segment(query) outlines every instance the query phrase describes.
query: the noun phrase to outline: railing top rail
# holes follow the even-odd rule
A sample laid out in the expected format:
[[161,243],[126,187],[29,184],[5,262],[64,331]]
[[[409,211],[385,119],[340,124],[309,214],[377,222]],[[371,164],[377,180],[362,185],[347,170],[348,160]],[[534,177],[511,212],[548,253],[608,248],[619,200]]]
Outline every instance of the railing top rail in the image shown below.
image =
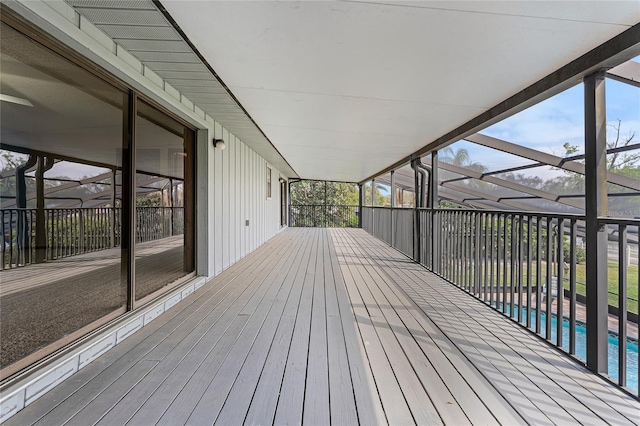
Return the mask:
[[586,219],[585,215],[573,214],[568,213],[546,212],[527,211],[511,210],[496,210],[474,209],[453,209],[439,208],[435,209],[425,208],[418,208],[422,211],[426,211],[453,212],[459,211],[467,213],[487,214],[522,215],[538,217],[549,217],[573,220],[584,220]]
[[597,219],[599,223],[600,222],[607,224],[612,224],[632,226],[640,226],[640,219],[636,218],[623,218],[605,217],[601,217]]

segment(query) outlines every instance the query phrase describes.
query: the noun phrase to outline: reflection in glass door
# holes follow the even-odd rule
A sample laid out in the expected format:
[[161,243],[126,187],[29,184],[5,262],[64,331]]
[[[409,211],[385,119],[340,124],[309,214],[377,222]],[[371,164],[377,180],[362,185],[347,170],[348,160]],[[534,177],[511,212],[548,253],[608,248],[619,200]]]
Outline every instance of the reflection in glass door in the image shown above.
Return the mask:
[[125,312],[127,282],[121,279],[122,260],[120,245],[123,112],[127,94],[23,34],[4,22],[0,24],[0,66],[2,70],[2,98],[0,102],[0,277],[0,381],[96,327]]
[[147,104],[138,101],[136,125],[136,190],[135,199],[136,235],[135,258],[135,300],[139,301],[157,292],[167,286],[180,281],[194,271],[192,227],[193,197],[193,132],[181,124]]

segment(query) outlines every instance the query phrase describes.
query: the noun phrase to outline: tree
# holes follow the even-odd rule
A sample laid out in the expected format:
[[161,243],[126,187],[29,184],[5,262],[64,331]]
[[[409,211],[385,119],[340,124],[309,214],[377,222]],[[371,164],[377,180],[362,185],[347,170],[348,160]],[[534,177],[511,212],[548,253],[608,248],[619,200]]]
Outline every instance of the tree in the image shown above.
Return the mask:
[[[614,124],[607,124],[611,130],[607,143],[607,150],[615,150],[607,156],[607,171],[635,179],[640,179],[640,153],[631,151],[615,151],[616,148],[624,148],[632,145],[636,138],[636,132],[632,131],[625,138],[621,134],[621,119]],[[548,181],[542,189],[560,195],[581,195],[585,193],[585,183],[583,175],[562,169],[562,175]],[[625,197],[611,197],[609,201],[609,209],[619,214],[634,216],[640,215],[640,197],[633,196]],[[566,143],[563,144],[564,156],[568,157],[578,152],[577,146]],[[608,193],[615,193],[629,192],[629,190],[613,184],[608,184]],[[574,160],[583,163],[585,160]]]
[[356,184],[339,182],[316,181],[305,180],[291,184],[291,216],[292,226],[341,226],[357,226],[358,222],[356,211],[359,201],[359,192]]
[[[460,148],[455,150],[450,146],[441,149],[438,154],[440,161],[480,173],[486,172],[487,168],[483,165],[477,162],[472,161],[469,153],[465,148]],[[488,193],[492,188],[485,182],[474,179],[467,179],[457,183],[462,186],[466,186],[478,190],[483,190]],[[462,207],[460,204],[442,200],[438,203],[440,208],[457,209]]]
[[319,181],[305,180],[291,184],[291,204],[308,205],[358,205],[359,195],[357,185],[352,183]]
[[438,154],[440,161],[441,161],[460,167],[466,168],[481,173],[486,172],[486,167],[479,163],[471,161],[471,157],[466,149],[462,148],[455,150],[449,146],[441,149]]

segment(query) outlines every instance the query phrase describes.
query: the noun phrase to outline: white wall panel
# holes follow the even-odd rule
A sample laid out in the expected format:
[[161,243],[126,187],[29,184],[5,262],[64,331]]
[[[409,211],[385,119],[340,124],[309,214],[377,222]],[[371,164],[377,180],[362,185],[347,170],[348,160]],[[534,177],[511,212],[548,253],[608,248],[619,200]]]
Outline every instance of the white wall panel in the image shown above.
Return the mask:
[[[213,194],[213,205],[209,226],[213,228],[210,245],[214,264],[213,273],[218,274],[264,243],[279,231],[279,193],[278,180],[280,172],[247,146],[239,139],[216,123],[214,132],[225,140],[227,147],[224,151],[215,150],[213,160],[213,171],[210,175],[210,195]],[[272,169],[272,197],[267,200],[266,181],[267,165]],[[249,225],[245,225],[248,219]]]
[[[215,276],[222,271],[222,255],[223,251],[222,224],[222,217],[224,213],[222,191],[223,174],[222,161],[222,151],[218,149],[214,149],[214,170],[213,179],[210,179],[210,188],[214,195],[214,215],[210,218],[210,222],[213,222],[215,230],[213,244],[209,245],[213,247],[214,263],[215,266],[214,271]],[[222,126],[216,122],[214,133],[214,138],[222,138]]]
[[[230,213],[231,209],[230,190],[230,176],[229,165],[230,149],[222,151],[222,203],[223,213],[222,220],[222,235],[223,249],[222,258],[223,264],[222,266],[223,270],[228,268],[230,263]],[[228,130],[223,128],[223,140],[228,143],[231,143]]]
[[237,225],[237,205],[236,172],[235,154],[237,144],[235,136],[230,135],[229,141],[230,145],[228,150],[229,154],[229,163],[228,167],[229,173],[228,180],[229,178],[229,263],[232,264],[237,261],[236,252],[236,237],[238,232]]

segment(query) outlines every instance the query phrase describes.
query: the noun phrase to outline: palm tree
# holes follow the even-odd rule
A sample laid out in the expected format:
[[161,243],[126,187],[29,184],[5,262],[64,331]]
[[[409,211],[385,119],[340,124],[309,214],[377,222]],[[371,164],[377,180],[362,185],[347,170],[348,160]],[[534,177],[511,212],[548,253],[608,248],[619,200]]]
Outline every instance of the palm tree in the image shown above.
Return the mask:
[[439,151],[439,157],[441,161],[481,173],[483,173],[486,171],[486,167],[481,164],[477,162],[472,162],[469,154],[466,149],[462,148],[455,150],[449,146],[444,148]]

